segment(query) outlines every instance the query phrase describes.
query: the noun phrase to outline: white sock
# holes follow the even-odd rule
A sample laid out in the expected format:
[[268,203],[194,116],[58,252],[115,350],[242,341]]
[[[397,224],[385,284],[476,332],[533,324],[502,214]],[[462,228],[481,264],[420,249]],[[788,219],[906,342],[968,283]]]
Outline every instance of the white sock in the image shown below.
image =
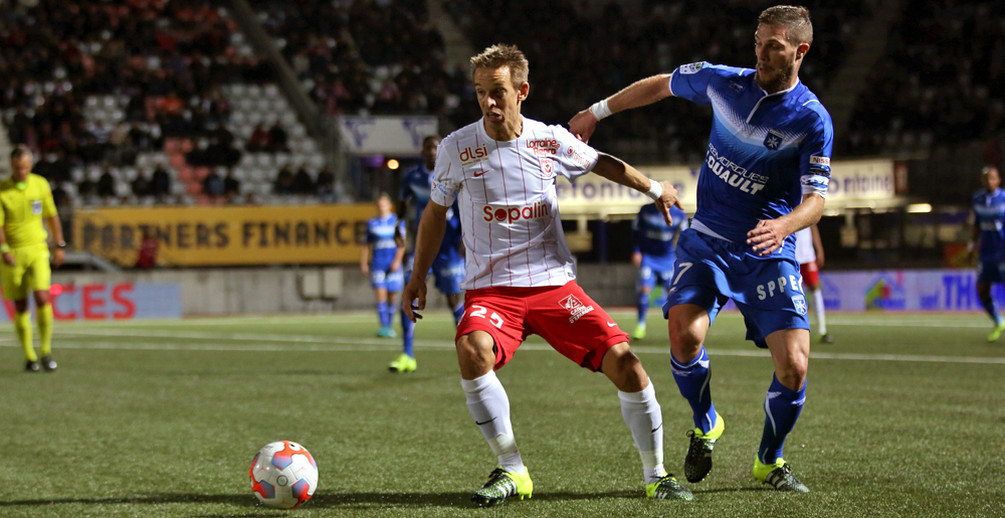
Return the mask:
[[813,299],[814,311],[817,321],[818,326],[817,328],[819,335],[827,335],[824,300],[822,292],[822,289],[818,289],[812,292]]
[[628,393],[619,391],[618,395],[621,402],[622,415],[631,432],[642,462],[645,480],[647,484],[656,481],[667,473],[663,465],[663,424],[661,408],[655,396],[655,391],[651,380],[647,387],[640,392]]
[[527,473],[515,441],[510,418],[510,406],[506,392],[493,370],[474,380],[461,380],[461,386],[465,393],[466,402],[470,413],[505,472]]

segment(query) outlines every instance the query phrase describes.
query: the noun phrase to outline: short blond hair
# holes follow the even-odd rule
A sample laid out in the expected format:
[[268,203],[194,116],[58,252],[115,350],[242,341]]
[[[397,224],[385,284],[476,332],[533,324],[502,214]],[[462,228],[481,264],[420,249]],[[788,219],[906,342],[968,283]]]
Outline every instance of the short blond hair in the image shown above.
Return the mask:
[[523,53],[514,45],[509,45],[500,43],[487,48],[479,54],[470,58],[470,65],[472,76],[477,69],[496,69],[504,67],[508,67],[515,88],[528,81],[529,73],[529,62]]
[[813,36],[813,28],[808,9],[801,6],[794,6],[780,5],[767,8],[758,16],[758,24],[782,26],[786,28],[786,40],[794,46],[804,43],[812,44]]

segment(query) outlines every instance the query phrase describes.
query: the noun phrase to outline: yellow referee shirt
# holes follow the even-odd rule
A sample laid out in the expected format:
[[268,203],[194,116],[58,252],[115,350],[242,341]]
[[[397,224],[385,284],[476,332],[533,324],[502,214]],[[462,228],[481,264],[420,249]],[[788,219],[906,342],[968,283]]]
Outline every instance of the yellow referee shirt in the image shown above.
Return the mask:
[[49,183],[44,177],[29,172],[22,189],[11,177],[0,182],[0,221],[6,236],[6,240],[11,248],[15,248],[47,243],[48,236],[42,219],[57,215],[57,211],[54,202]]

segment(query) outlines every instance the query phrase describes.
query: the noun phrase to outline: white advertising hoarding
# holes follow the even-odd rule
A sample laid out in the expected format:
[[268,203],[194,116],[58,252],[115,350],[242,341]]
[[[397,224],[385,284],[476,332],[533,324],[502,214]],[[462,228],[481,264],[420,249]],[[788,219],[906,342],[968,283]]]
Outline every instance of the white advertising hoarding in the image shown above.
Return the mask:
[[[888,160],[833,161],[826,204],[828,208],[840,208],[880,202],[889,206],[899,199],[895,192],[894,173],[894,163]],[[570,183],[563,176],[558,179],[557,188],[562,214],[566,216],[580,214],[604,216],[615,214],[635,214],[640,206],[650,202],[649,198],[634,190],[611,182],[595,174],[587,174]],[[652,178],[670,182],[678,191],[686,211],[692,214],[696,207],[695,193],[700,168],[684,166],[638,166],[640,170]]]
[[371,117],[351,116],[338,117],[338,125],[342,139],[349,152],[353,154],[415,155],[419,155],[423,138],[429,135],[438,135],[438,120],[434,117],[375,116]]

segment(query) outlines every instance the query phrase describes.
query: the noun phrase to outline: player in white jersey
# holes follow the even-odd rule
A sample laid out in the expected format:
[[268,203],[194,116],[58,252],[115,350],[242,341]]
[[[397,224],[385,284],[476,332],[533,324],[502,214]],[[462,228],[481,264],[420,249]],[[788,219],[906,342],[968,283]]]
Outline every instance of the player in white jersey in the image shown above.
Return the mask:
[[561,126],[550,126],[521,116],[520,109],[529,92],[527,59],[515,46],[495,45],[471,59],[475,91],[484,118],[445,137],[437,153],[430,201],[423,214],[418,232],[413,272],[403,293],[403,311],[413,321],[426,304],[425,275],[415,273],[428,271],[443,236],[446,212],[455,200],[459,203],[463,241],[466,249],[465,312],[458,326],[455,343],[468,410],[499,461],[498,466],[472,498],[478,505],[492,506],[514,497],[529,498],[534,487],[518,449],[511,423],[508,395],[494,372],[507,363],[527,335],[541,335],[552,347],[586,369],[603,372],[619,390],[622,414],[642,459],[647,497],[691,500],[694,496],[663,468],[661,409],[643,366],[630,350],[628,338],[607,313],[576,284],[574,259],[566,243],[559,216],[555,183],[557,175],[573,178],[592,171],[611,180],[649,194],[670,223],[669,207],[679,203],[676,190],[668,183],[652,181],[633,168],[580,142]]
[[816,329],[822,343],[833,343],[833,337],[827,331],[824,302],[822,288],[820,281],[819,269],[823,264],[825,259],[823,246],[817,225],[813,225],[795,232],[796,240],[795,257],[800,266],[800,270],[804,285],[809,289],[810,295],[809,303],[816,319],[817,327]]

